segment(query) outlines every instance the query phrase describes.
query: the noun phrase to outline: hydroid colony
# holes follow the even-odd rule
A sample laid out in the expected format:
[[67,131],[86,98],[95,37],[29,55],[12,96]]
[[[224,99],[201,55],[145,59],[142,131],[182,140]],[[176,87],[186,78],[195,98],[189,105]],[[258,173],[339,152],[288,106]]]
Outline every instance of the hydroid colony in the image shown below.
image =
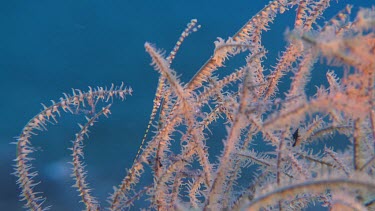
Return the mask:
[[[171,65],[180,45],[187,36],[198,29],[196,20],[191,20],[170,55],[165,55],[152,44],[146,43],[145,48],[152,61],[152,65],[160,74],[149,125],[146,134],[132,165],[127,167],[124,178],[110,195],[107,207],[111,210],[128,210],[135,200],[146,200],[148,208],[162,210],[189,209],[206,210],[241,210],[294,210],[306,207],[312,202],[335,209],[346,208],[364,210],[375,208],[375,113],[374,109],[375,59],[375,10],[362,8],[354,15],[350,15],[352,7],[349,5],[321,26],[315,24],[329,5],[330,0],[276,0],[271,2],[255,15],[234,35],[227,39],[218,39],[214,53],[189,82],[184,84],[178,78]],[[44,210],[45,196],[34,191],[37,173],[32,171],[31,155],[34,151],[31,140],[37,131],[45,131],[49,122],[56,122],[61,113],[79,114],[83,110],[87,111],[87,122],[81,125],[72,146],[73,178],[80,197],[87,210],[98,210],[102,207],[90,189],[83,164],[84,144],[89,128],[102,116],[108,116],[113,98],[123,99],[133,91],[122,86],[113,86],[109,89],[100,87],[87,91],[73,90],[73,94],[65,94],[59,101],[45,107],[26,124],[17,140],[16,174],[26,207],[32,210]],[[290,12],[291,7],[296,10],[294,27],[286,33],[288,43],[274,66],[263,67],[267,52],[262,43],[262,32],[268,29],[270,23],[281,13]],[[314,96],[307,95],[305,90],[315,70],[314,65],[320,60],[342,68],[334,71],[325,69],[327,86],[319,85]],[[210,156],[208,150],[211,140],[209,135],[212,123],[222,117],[227,133],[220,152]],[[215,71],[223,67],[225,61],[239,54],[247,54],[246,64],[223,77],[218,77]],[[341,134],[350,143],[341,151],[324,146],[337,137],[333,133]],[[289,89],[279,98],[279,85],[286,75],[291,75]],[[268,147],[262,148],[253,145],[258,139]],[[146,180],[144,175],[152,173],[153,181]],[[312,144],[322,141],[318,149],[312,149]],[[246,176],[253,178],[245,182],[240,179]],[[147,135],[149,129],[155,132],[153,136]]]

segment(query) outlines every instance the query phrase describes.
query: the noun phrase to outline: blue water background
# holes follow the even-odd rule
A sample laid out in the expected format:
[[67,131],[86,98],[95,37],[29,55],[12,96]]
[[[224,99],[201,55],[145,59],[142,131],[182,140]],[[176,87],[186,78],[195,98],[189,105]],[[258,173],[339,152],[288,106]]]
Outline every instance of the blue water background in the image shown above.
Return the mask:
[[[124,1],[114,0],[110,1],[86,0],[74,1],[70,0],[62,1],[10,1],[0,0],[0,171],[0,210],[22,210],[18,195],[20,191],[16,185],[16,178],[11,176],[16,150],[15,145],[10,145],[30,118],[42,109],[40,102],[50,106],[50,100],[58,100],[64,92],[70,92],[72,88],[87,90],[88,86],[109,86],[113,83],[118,85],[122,82],[133,88],[134,94],[123,102],[116,100],[112,108],[112,114],[109,119],[103,118],[91,129],[90,138],[86,143],[86,161],[89,174],[88,178],[94,193],[104,205],[108,193],[112,193],[112,187],[118,185],[136,154],[149,118],[157,82],[158,74],[150,65],[150,58],[144,50],[144,43],[148,41],[169,52],[187,23],[193,18],[197,18],[202,27],[185,41],[172,66],[181,76],[181,82],[187,82],[212,53],[214,48],[213,42],[218,37],[226,38],[232,35],[250,18],[269,1],[251,0],[225,1],[221,0],[211,1],[194,0],[186,1]],[[36,159],[35,166],[41,175],[37,178],[43,182],[36,190],[43,191],[48,198],[47,205],[53,205],[53,210],[80,210],[84,207],[79,202],[76,190],[70,187],[73,183],[71,177],[70,153],[71,141],[79,128],[76,123],[80,118],[64,114],[57,125],[49,125],[47,132],[42,132],[31,140],[38,151],[33,154]],[[291,12],[278,17],[270,31],[265,33],[263,43],[269,51],[268,59],[265,65],[266,69],[275,62],[276,57],[285,44],[284,33],[287,26],[291,26],[295,17]],[[355,4],[355,8],[375,4],[373,0],[333,2],[325,16],[330,17],[349,3]],[[316,92],[312,86],[310,91]]]

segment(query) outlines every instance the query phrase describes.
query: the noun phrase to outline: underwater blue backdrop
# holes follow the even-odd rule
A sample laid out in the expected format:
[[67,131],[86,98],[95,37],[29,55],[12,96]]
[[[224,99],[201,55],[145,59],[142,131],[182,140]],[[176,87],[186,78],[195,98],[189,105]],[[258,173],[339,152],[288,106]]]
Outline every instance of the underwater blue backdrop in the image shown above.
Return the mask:
[[[196,18],[202,26],[200,30],[186,39],[177,55],[172,67],[181,75],[181,82],[187,82],[212,53],[216,37],[226,38],[232,35],[250,18],[269,2],[264,0],[212,1],[194,0],[186,1],[180,0],[170,1],[122,0],[102,1],[98,0],[62,1],[45,0],[13,1],[0,0],[0,168],[0,210],[22,210],[23,203],[19,202],[19,190],[16,184],[16,178],[12,176],[16,147],[10,144],[19,133],[28,120],[42,108],[40,102],[50,106],[50,100],[58,100],[64,92],[71,92],[71,88],[87,90],[87,87],[118,85],[122,82],[133,88],[134,94],[122,102],[117,99],[111,109],[112,113],[109,119],[102,118],[91,130],[90,137],[86,143],[86,161],[89,174],[88,179],[95,193],[103,204],[113,187],[119,184],[125,173],[125,169],[129,168],[138,149],[148,122],[158,77],[158,73],[150,66],[150,58],[145,51],[143,45],[147,41],[168,52],[172,49],[180,34],[190,20]],[[48,198],[46,203],[54,205],[52,210],[82,210],[77,192],[72,187],[70,153],[71,141],[79,128],[75,122],[83,119],[68,114],[59,119],[59,124],[49,126],[47,132],[42,132],[32,139],[37,151],[32,155],[36,158],[35,165],[40,175],[37,180],[41,180],[38,190],[43,191]],[[283,33],[292,24],[294,17],[290,12],[277,17],[275,23],[265,35],[263,43],[269,51],[268,60],[274,65],[276,57],[285,44]],[[356,9],[360,6],[368,6],[375,4],[374,0],[348,1],[333,1],[325,16],[330,17],[349,3],[354,4]]]

